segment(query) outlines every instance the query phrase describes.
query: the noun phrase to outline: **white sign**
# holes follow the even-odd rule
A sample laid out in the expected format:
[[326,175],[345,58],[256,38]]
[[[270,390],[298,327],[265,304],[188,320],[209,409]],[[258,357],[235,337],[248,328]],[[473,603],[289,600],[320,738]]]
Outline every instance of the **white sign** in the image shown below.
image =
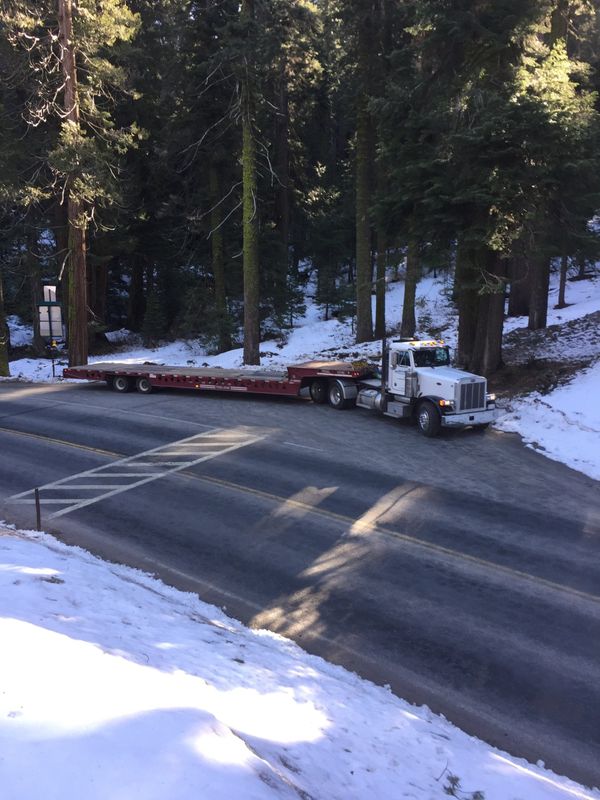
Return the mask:
[[43,302],[56,302],[56,286],[45,285],[43,288]]
[[[62,311],[59,305],[51,306],[39,306],[40,337],[52,339],[62,338],[63,332]],[[45,289],[50,287],[44,287]]]

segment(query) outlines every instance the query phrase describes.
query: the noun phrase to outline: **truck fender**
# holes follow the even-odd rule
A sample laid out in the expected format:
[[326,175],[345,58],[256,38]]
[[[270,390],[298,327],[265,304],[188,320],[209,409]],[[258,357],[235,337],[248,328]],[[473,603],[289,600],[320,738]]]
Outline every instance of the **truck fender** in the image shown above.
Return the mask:
[[430,395],[419,395],[413,402],[413,415],[416,415],[416,410],[418,406],[421,402],[428,401],[432,403],[436,408],[440,414],[440,415],[444,413],[443,407],[440,407],[439,402],[442,398],[440,396]]
[[354,400],[357,396],[358,392],[358,388],[357,383],[353,379],[341,378],[336,378],[331,381],[331,383],[336,382],[340,387],[342,391],[345,400]]

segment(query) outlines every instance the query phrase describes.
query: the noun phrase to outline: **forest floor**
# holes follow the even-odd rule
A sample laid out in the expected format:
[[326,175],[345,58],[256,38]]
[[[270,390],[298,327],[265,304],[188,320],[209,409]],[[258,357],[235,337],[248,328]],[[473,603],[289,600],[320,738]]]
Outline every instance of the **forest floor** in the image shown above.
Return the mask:
[[510,397],[536,391],[545,394],[566,383],[577,373],[591,366],[600,356],[600,310],[564,323],[557,323],[541,330],[531,331],[527,328],[514,329],[505,336],[503,346],[504,367],[491,376],[489,383],[499,398]]

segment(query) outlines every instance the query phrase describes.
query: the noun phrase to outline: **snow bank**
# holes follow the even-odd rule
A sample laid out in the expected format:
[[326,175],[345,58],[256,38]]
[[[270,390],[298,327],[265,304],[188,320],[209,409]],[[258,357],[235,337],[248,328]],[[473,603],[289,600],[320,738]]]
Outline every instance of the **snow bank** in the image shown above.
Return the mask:
[[250,631],[193,595],[181,593],[140,572],[100,561],[82,550],[66,546],[43,534],[0,531],[0,635],[2,639],[0,710],[0,786],[9,800],[130,800],[190,800],[201,797],[212,800],[311,800],[388,800],[395,797],[441,798],[453,775],[460,779],[460,798],[480,789],[487,800],[600,800],[600,795],[546,770],[510,756],[468,736],[428,710],[411,706],[380,688],[306,653],[289,641],[265,631]]
[[600,394],[600,361],[593,367],[578,375],[569,383],[546,395],[535,393],[512,402],[506,412],[495,425],[501,430],[519,433],[529,446],[542,451],[546,455],[586,474],[600,481],[600,405],[598,401]]

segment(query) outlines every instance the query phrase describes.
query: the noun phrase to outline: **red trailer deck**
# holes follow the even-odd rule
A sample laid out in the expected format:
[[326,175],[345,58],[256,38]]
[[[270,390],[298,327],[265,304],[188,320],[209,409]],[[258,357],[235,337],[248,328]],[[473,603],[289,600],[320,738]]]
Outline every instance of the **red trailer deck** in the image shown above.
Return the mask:
[[126,392],[135,388],[142,393],[148,393],[157,388],[180,388],[200,391],[205,390],[230,391],[283,396],[299,396],[302,389],[311,389],[311,395],[317,402],[318,388],[322,386],[324,395],[328,380],[343,378],[353,380],[369,377],[373,372],[373,367],[363,362],[357,363],[337,361],[311,361],[287,367],[285,372],[254,370],[165,366],[151,363],[134,365],[114,362],[102,362],[63,369],[63,378],[103,381],[118,392]]

